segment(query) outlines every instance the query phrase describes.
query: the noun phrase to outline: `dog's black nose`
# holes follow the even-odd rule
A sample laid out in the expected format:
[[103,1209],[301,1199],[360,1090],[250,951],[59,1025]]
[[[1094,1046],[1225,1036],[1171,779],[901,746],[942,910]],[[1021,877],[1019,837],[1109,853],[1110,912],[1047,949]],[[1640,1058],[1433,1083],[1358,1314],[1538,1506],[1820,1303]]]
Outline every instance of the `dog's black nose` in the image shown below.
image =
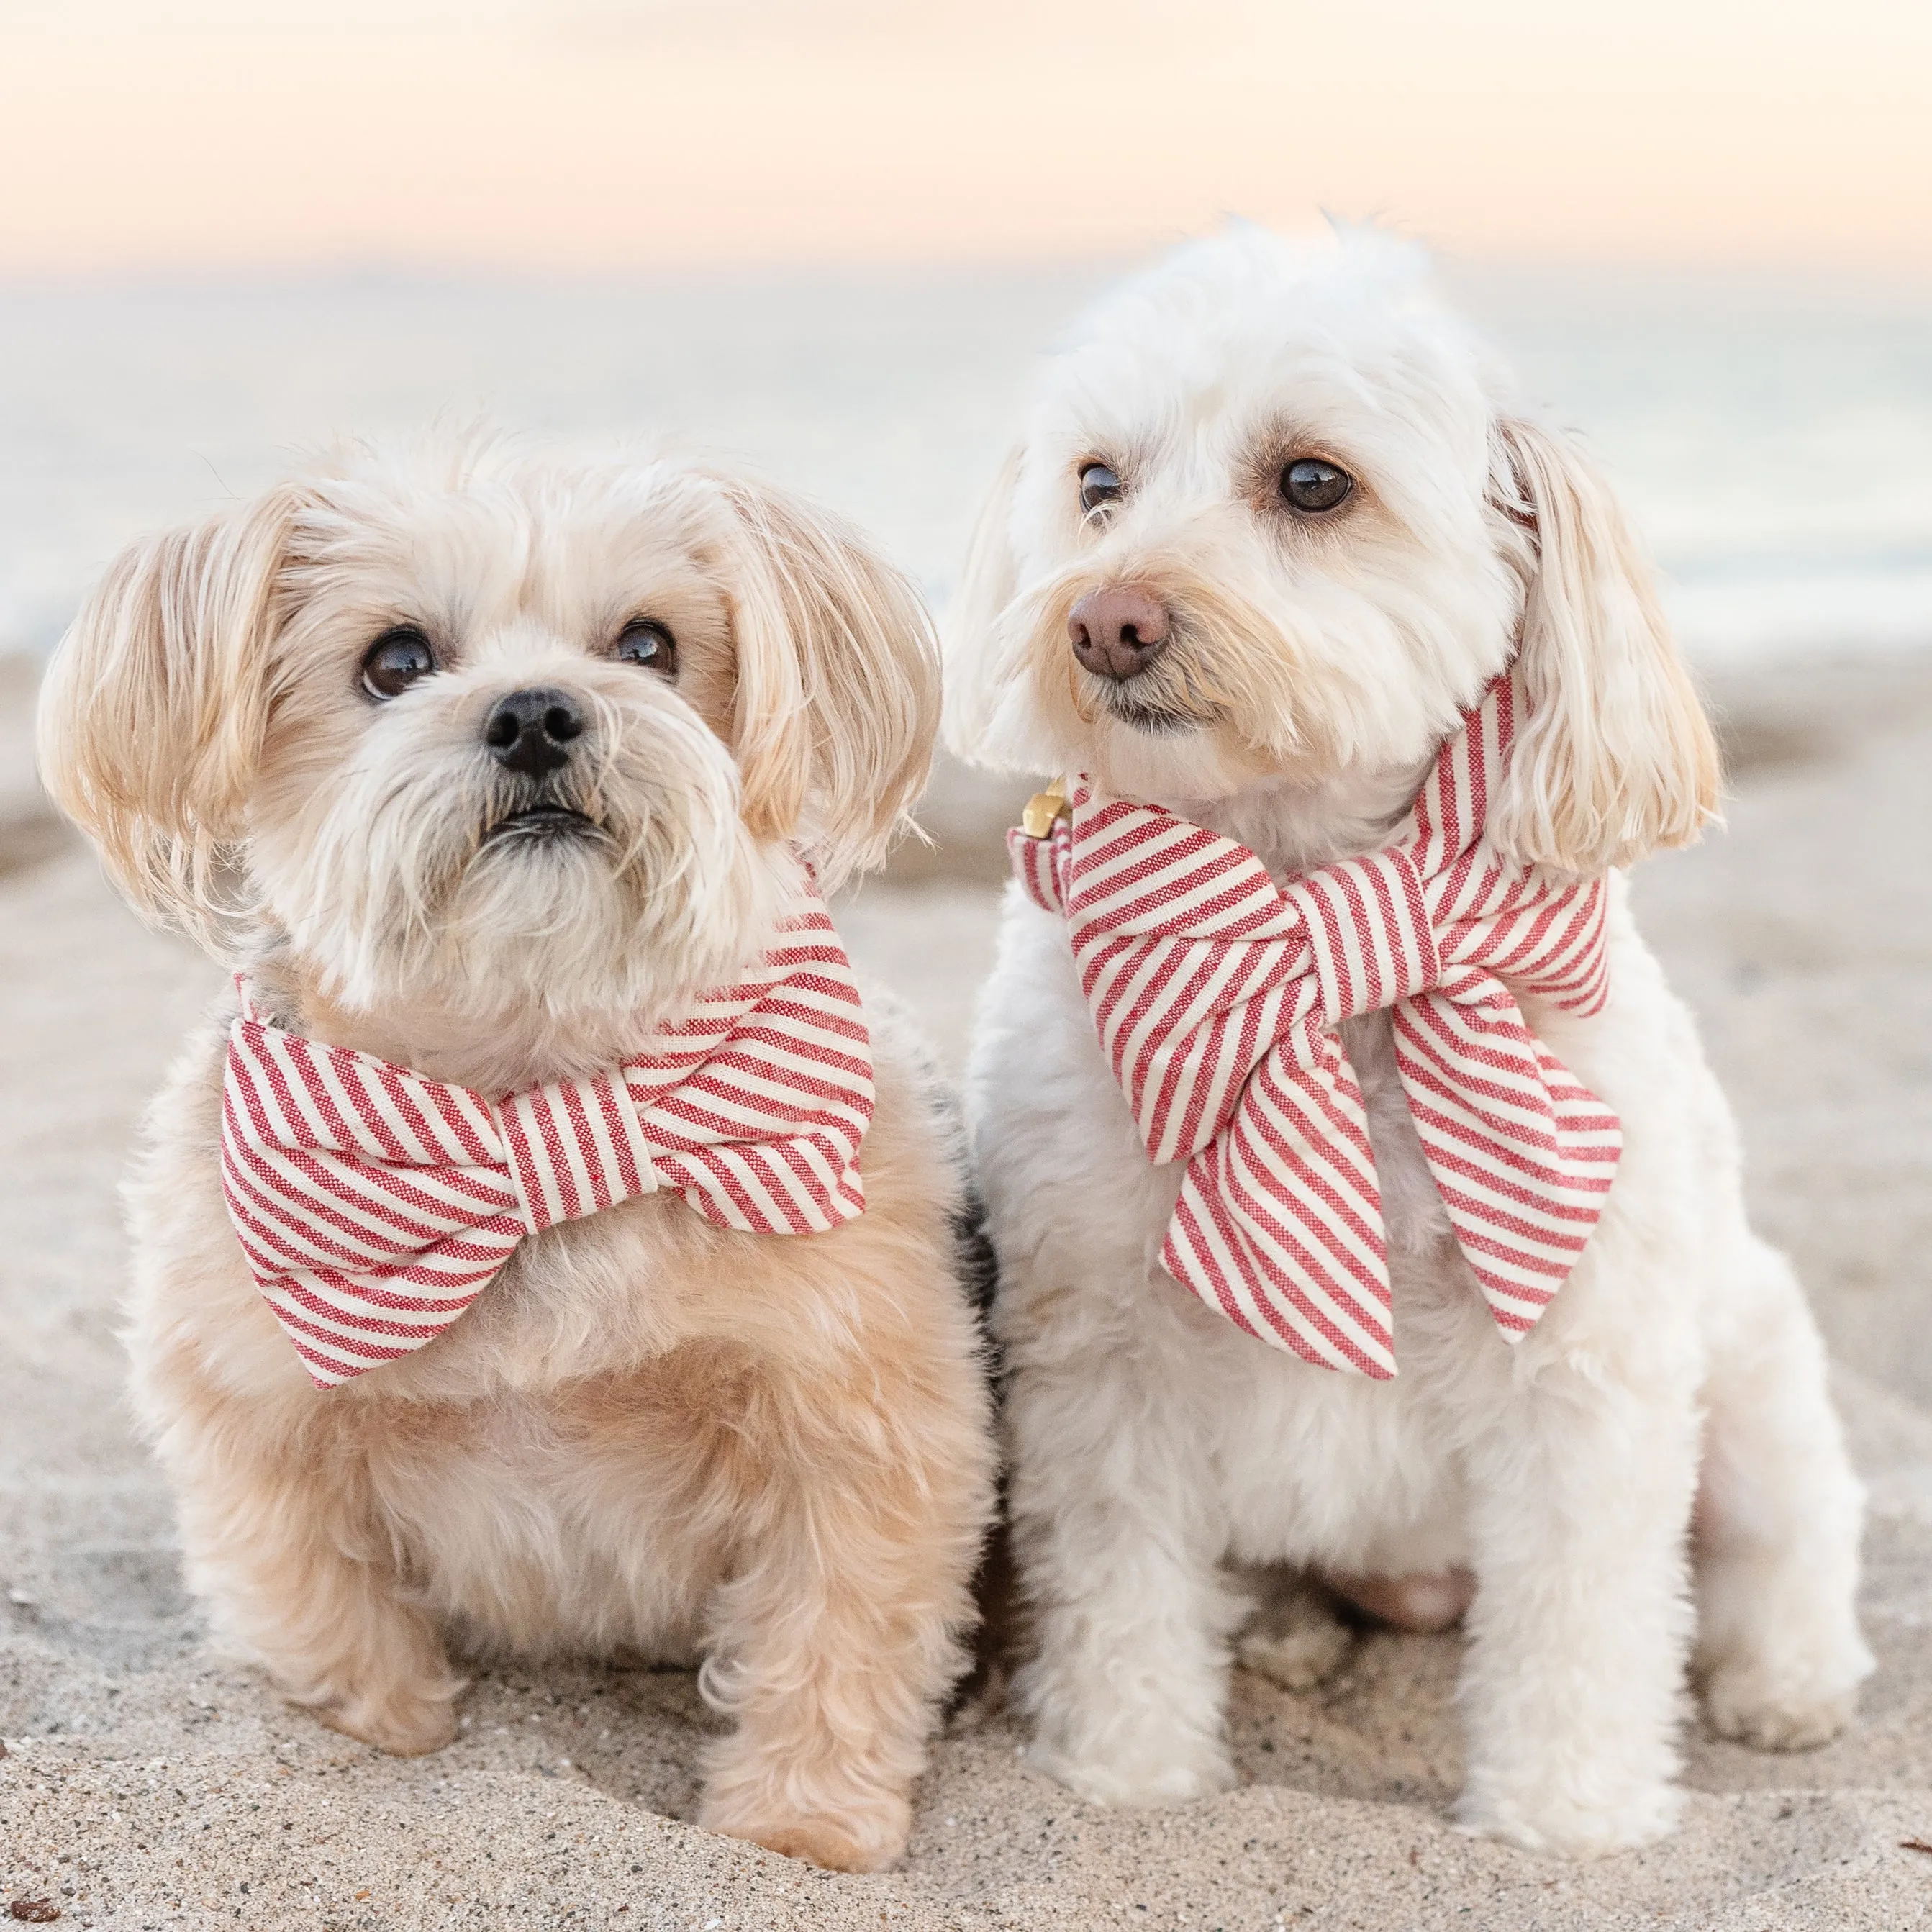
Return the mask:
[[1125,681],[1144,672],[1167,646],[1170,628],[1168,611],[1151,593],[1139,586],[1127,585],[1089,592],[1073,605],[1067,626],[1076,658],[1091,672],[1117,680]]
[[569,745],[585,730],[584,716],[577,700],[560,690],[544,688],[512,692],[500,699],[490,712],[484,731],[484,741],[494,758],[505,768],[532,777],[542,777],[566,763],[570,755]]

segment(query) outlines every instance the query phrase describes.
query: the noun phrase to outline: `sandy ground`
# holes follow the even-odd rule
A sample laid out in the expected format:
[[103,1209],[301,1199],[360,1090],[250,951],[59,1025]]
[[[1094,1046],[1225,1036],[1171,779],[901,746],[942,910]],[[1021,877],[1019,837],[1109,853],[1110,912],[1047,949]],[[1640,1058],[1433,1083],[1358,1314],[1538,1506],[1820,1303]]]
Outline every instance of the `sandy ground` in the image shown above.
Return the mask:
[[[1004,1720],[962,1726],[937,1746],[904,1867],[874,1879],[825,1876],[687,1825],[696,1744],[712,1723],[685,1674],[570,1667],[486,1673],[470,1697],[461,1738],[431,1760],[397,1762],[334,1736],[208,1655],[180,1586],[167,1498],[128,1429],[113,1310],[124,1258],[114,1190],[137,1112],[214,974],[182,946],[142,933],[109,897],[89,858],[50,830],[23,776],[22,675],[0,665],[0,1899],[50,1900],[68,1922],[109,1927],[406,1928],[479,1924],[662,1928],[1895,1928],[1932,1918],[1932,862],[1919,836],[1932,814],[1932,673],[1876,668],[1775,674],[1719,691],[1736,771],[1729,833],[1647,868],[1640,887],[1652,932],[1703,1017],[1711,1052],[1740,1105],[1761,1222],[1798,1256],[1841,1364],[1842,1399],[1874,1496],[1864,1612],[1882,1664],[1852,1733],[1820,1752],[1780,1759],[1690,1735],[1685,1828],[1659,1848],[1577,1868],[1458,1838],[1442,1821],[1460,1774],[1451,1699],[1458,1640],[1368,1636],[1338,1678],[1305,1696],[1238,1673],[1232,1718],[1243,1784],[1226,1797],[1160,1814],[1093,1810],[1023,1768]],[[939,851],[914,854],[841,912],[853,951],[914,1002],[956,1064],[991,942],[997,802],[954,775],[934,802]]]

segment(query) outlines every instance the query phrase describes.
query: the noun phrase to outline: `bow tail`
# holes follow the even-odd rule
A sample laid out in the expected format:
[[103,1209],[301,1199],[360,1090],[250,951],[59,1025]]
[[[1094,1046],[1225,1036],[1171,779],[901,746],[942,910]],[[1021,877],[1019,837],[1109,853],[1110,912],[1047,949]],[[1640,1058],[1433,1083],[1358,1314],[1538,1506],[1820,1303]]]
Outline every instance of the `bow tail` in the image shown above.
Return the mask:
[[1489,975],[1471,974],[1455,989],[1432,992],[1400,1003],[1392,1011],[1397,1064],[1423,1150],[1460,1246],[1505,1339],[1514,1342],[1528,1332],[1574,1268],[1601,1214],[1622,1146],[1618,1118],[1534,1037],[1508,992]]
[[514,1243],[509,1242],[474,1270],[464,1286],[453,1293],[447,1281],[438,1284],[445,1292],[434,1295],[408,1296],[374,1292],[364,1281],[327,1270],[293,1270],[257,1280],[260,1293],[316,1388],[328,1388],[413,1353],[453,1326],[501,1268]]
[[1298,1050],[1292,1058],[1278,1045],[1255,1070],[1226,1128],[1189,1162],[1161,1260],[1176,1280],[1247,1333],[1316,1365],[1387,1379],[1396,1373],[1386,1246],[1362,1097],[1352,1070],[1333,1038],[1310,1024],[1288,1037]]

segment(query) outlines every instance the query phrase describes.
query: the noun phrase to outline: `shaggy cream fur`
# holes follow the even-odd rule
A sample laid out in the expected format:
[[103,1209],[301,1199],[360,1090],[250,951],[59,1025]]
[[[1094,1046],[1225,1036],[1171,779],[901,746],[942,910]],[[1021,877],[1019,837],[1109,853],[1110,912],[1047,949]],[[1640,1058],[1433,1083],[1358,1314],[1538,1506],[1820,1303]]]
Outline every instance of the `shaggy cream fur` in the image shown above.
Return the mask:
[[[137,904],[241,963],[301,1031],[496,1094],[611,1065],[706,985],[734,980],[763,948],[808,855],[828,880],[873,859],[924,779],[938,695],[929,631],[912,592],[848,530],[775,490],[669,463],[581,468],[473,438],[405,452],[352,452],[208,524],[130,550],[64,641],[43,699],[42,755],[49,783]],[[868,1211],[829,1234],[776,1238],[718,1229],[664,1192],[529,1238],[466,1316],[421,1351],[327,1394],[314,1390],[246,1270],[223,1203],[218,1163],[226,1004],[190,1043],[154,1107],[131,1199],[137,1262],[128,1333],[139,1409],[177,1488],[190,1578],[228,1639],[332,1725],[394,1752],[430,1750],[452,1735],[456,1654],[579,1652],[704,1660],[706,1694],[738,1721],[712,1753],[701,1822],[828,1866],[872,1870],[896,1858],[938,1701],[957,1673],[993,1460],[974,1323],[955,1252],[962,1166],[937,1083],[890,1007],[870,999],[878,1108],[862,1153]],[[554,771],[519,771],[491,758],[483,734],[498,699],[535,686],[568,698],[586,722]],[[364,654],[401,626],[434,658],[430,674],[384,700],[364,686]],[[674,675],[616,654],[644,620],[661,627]],[[574,832],[502,831],[532,803],[577,811]]]
[[[1794,1276],[1745,1224],[1733,1126],[1684,1011],[1636,930],[1620,876],[1612,895],[1610,1003],[1587,1020],[1526,998],[1526,1016],[1556,1054],[1622,1114],[1628,1150],[1584,1260],[1533,1333],[1513,1348],[1501,1338],[1451,1238],[1395,1076],[1385,1015],[1348,1023],[1343,1040],[1366,1091],[1390,1241],[1399,1378],[1384,1385],[1312,1368],[1246,1336],[1166,1276],[1156,1259],[1180,1174],[1150,1166],[1094,1035],[1061,922],[1012,892],[969,1078],[976,1152],[1003,1276],[996,1323],[1010,1363],[1013,1536],[1035,1646],[1017,1681],[1038,1763],[1090,1799],[1130,1804],[1184,1800],[1230,1780],[1222,1722],[1230,1646],[1248,1606],[1228,1566],[1291,1562],[1390,1601],[1391,1580],[1475,1576],[1461,1700],[1468,1744],[1463,1825],[1528,1846],[1585,1856],[1644,1843],[1669,1828],[1688,1665],[1720,1731],[1772,1748],[1817,1744],[1844,1726],[1870,1661],[1853,1617],[1862,1502],[1826,1395],[1822,1348]],[[1592,872],[1694,836],[1717,791],[1713,742],[1618,506],[1580,451],[1524,414],[1490,354],[1431,298],[1409,251],[1372,236],[1303,247],[1246,229],[1190,248],[1104,301],[1051,368],[980,525],[947,634],[951,733],[964,756],[999,769],[1090,773],[1102,790],[1159,802],[1251,845],[1279,875],[1376,848],[1401,818],[1440,740],[1519,649],[1534,710],[1489,826],[1501,849],[1564,872]],[[1082,596],[1114,586],[1148,592],[1166,613],[1167,648],[1126,682],[1093,674],[1073,658],[1066,626]],[[1302,1615],[1249,1640],[1256,1663],[1293,1681],[1333,1653]],[[1284,499],[1285,468],[1304,458],[1340,466],[1354,482],[1340,508],[1312,515]],[[1103,464],[1118,491],[1082,510],[1082,475]]]

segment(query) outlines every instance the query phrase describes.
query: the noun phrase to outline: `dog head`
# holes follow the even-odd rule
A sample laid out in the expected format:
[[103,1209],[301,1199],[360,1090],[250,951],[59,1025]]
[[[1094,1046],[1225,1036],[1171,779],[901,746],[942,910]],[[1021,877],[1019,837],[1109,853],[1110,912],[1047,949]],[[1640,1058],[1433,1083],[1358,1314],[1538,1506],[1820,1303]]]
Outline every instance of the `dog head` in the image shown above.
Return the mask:
[[771,488],[670,461],[584,467],[478,436],[394,453],[355,449],[238,508],[128,550],[76,621],[49,671],[40,719],[42,770],[55,797],[94,839],[136,907],[224,950],[238,922],[281,939],[347,1008],[421,1004],[478,1017],[536,1002],[555,1016],[650,1010],[740,969],[761,942],[802,850],[827,884],[877,858],[922,783],[938,712],[938,666],[926,620],[911,589],[842,524]]
[[1510,406],[1498,368],[1466,328],[1430,298],[1414,250],[1372,233],[1298,244],[1246,226],[1189,248],[1102,301],[1046,371],[1024,432],[983,512],[946,628],[950,737],[963,757],[998,769],[1085,772],[1112,794],[1169,802],[1223,801],[1264,787],[1314,794],[1360,775],[1414,773],[1496,674],[1520,652],[1532,714],[1489,824],[1492,839],[1523,860],[1584,873],[1690,837],[1714,805],[1718,767],[1708,727],[1670,643],[1646,570],[1612,496],[1578,451]]

